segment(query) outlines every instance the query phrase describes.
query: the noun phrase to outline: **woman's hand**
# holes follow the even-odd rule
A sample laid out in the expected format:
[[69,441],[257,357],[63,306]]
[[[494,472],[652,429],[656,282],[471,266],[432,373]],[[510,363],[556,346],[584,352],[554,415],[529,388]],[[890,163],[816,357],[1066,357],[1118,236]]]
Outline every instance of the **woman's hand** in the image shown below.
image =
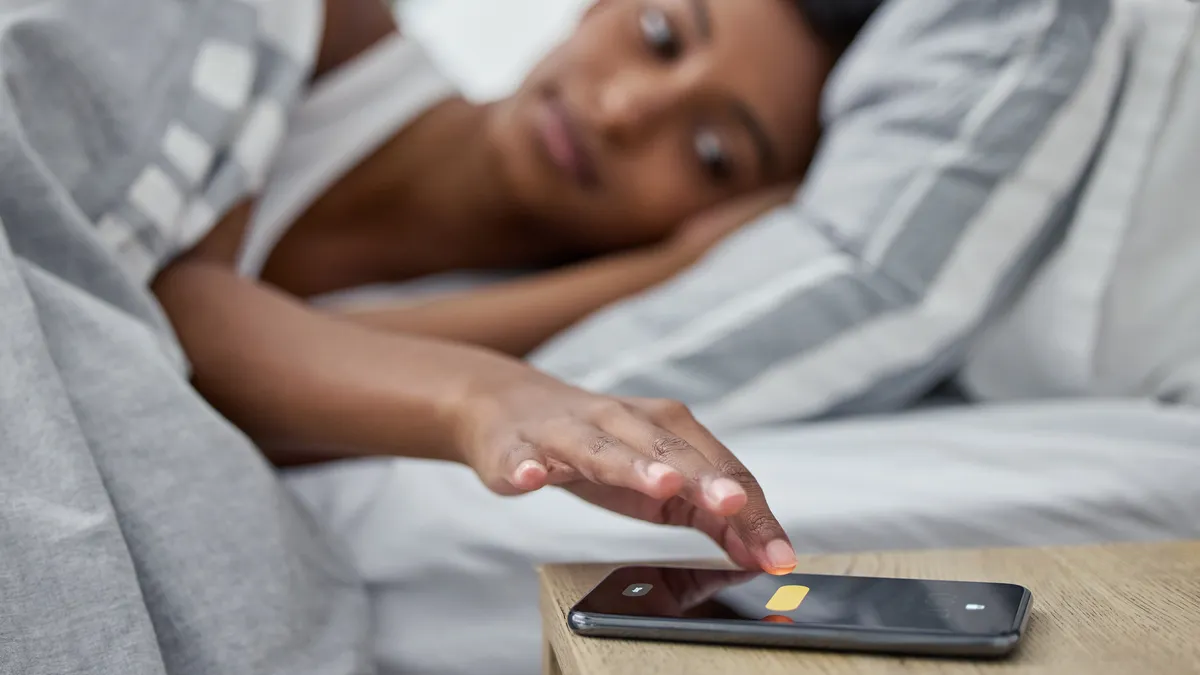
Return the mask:
[[654,523],[695,527],[721,545],[736,564],[779,574],[791,572],[797,560],[784,531],[768,507],[761,488],[745,466],[679,403],[657,400],[612,398],[590,394],[520,365],[520,369],[501,368],[493,377],[477,380],[456,406],[457,437],[462,461],[473,467],[487,486],[497,493],[513,496],[556,484],[588,501],[614,512]]
[[793,199],[798,188],[798,184],[790,183],[759,191],[721,204],[693,218],[682,225],[675,235],[665,242],[663,253],[681,267],[687,267],[697,262],[729,235],[773,208],[783,205]]

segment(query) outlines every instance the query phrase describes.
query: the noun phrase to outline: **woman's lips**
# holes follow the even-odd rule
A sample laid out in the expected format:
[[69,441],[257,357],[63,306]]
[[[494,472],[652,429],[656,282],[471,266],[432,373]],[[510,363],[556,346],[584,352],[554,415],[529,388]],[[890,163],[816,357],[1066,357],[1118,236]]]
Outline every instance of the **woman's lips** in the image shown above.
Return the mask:
[[558,98],[548,97],[539,104],[536,125],[540,142],[553,165],[583,188],[594,188],[598,183],[595,167],[580,137],[578,130],[565,105]]

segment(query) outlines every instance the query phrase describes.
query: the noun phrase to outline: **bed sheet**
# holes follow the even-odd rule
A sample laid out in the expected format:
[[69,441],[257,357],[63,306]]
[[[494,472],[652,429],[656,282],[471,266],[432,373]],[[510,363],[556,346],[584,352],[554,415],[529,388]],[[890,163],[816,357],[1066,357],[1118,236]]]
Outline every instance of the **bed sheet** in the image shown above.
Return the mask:
[[[839,552],[888,549],[1060,544],[1200,537],[1200,412],[1127,401],[1088,401],[927,410],[894,417],[758,430],[725,439],[762,481],[773,507],[801,552]],[[706,539],[689,531],[654,527],[603,512],[554,489],[511,500],[491,495],[463,468],[415,461],[378,461],[293,473],[285,480],[320,522],[345,539],[370,587],[377,626],[376,653],[384,673],[529,673],[538,670],[540,628],[534,565],[549,561],[598,561],[706,557],[719,553]]]

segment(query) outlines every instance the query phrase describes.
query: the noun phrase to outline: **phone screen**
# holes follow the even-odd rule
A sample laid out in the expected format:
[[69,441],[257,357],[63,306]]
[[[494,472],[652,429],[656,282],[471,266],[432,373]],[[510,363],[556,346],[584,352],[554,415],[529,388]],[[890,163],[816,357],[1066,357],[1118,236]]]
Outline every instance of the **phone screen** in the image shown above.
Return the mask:
[[778,576],[742,571],[639,567],[619,568],[574,608],[582,613],[683,620],[727,620],[859,629],[918,631],[986,636],[1007,634],[1016,631],[1025,588],[1009,584],[939,581],[797,574]]

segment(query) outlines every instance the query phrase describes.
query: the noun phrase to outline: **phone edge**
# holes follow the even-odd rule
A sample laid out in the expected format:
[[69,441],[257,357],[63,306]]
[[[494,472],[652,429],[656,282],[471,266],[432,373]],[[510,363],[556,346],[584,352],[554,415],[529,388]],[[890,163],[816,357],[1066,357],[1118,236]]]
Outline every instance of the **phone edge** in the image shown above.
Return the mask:
[[685,629],[681,623],[668,619],[598,615],[572,610],[567,617],[568,627],[576,634],[584,637],[626,639],[758,647],[785,648],[828,651],[954,657],[1002,658],[1012,653],[1021,641],[1023,626],[1011,632],[993,636],[943,635],[917,631],[877,631],[835,628],[831,627],[798,629],[794,626],[713,621],[703,622],[689,621]]

